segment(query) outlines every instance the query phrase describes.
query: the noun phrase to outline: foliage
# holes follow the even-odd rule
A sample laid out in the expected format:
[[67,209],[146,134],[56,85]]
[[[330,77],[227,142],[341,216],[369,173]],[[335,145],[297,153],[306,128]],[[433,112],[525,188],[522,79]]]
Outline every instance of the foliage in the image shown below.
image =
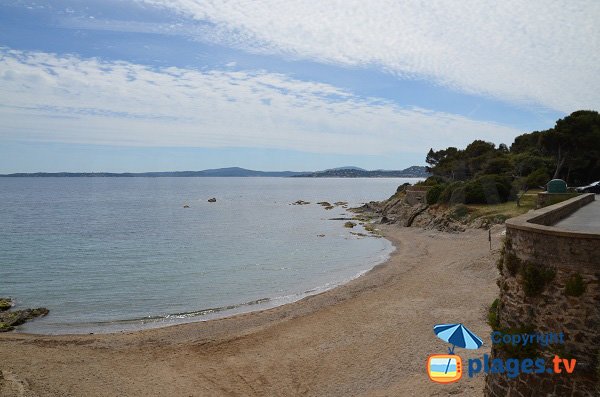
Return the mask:
[[[524,346],[520,343],[515,345],[511,343],[507,344],[501,341],[500,343],[494,345],[494,348],[504,353],[507,358],[515,358],[519,359],[530,358],[535,359],[538,355],[538,342],[528,343]],[[530,334],[535,333],[535,328],[531,325],[521,325],[521,326],[509,328],[505,327],[504,328],[500,327],[494,330],[500,331],[503,334],[513,335],[518,334]]]
[[442,193],[446,187],[446,185],[444,184],[439,184],[432,187],[427,191],[426,198],[427,204],[431,205],[437,203]]
[[458,182],[436,186],[440,186],[435,192],[431,193],[433,199],[437,194],[437,202],[451,204],[496,204],[505,202],[514,196],[510,177],[496,175],[486,175],[464,182]]
[[489,326],[494,330],[498,329],[500,325],[499,310],[499,300],[497,297],[491,305],[488,311],[487,321]]
[[494,144],[480,140],[475,140],[464,149],[452,147],[437,151],[430,149],[426,157],[429,172],[435,177],[450,181],[469,181],[485,175],[492,175],[516,178],[525,177],[524,182],[529,186],[542,186],[551,178],[562,178],[572,185],[582,185],[595,181],[600,173],[600,114],[595,111],[577,111],[562,119],[558,120],[553,128],[543,131],[536,131],[516,137],[509,150],[503,143],[496,148]]
[[583,279],[578,272],[570,277],[567,281],[565,285],[565,295],[577,297],[580,296],[584,293],[586,289],[586,285]]
[[455,207],[454,208],[452,212],[452,217],[455,219],[460,219],[464,218],[468,215],[469,211],[467,206],[460,204]]
[[526,186],[531,187],[536,187],[545,186],[548,181],[550,180],[550,176],[548,171],[544,168],[538,168],[527,176],[525,179]]
[[504,264],[510,275],[514,277],[518,272],[520,270],[521,264],[521,260],[514,254],[510,252],[504,254]]
[[547,284],[554,279],[556,272],[554,269],[526,262],[520,267],[520,273],[522,277],[521,281],[525,294],[530,297],[538,295],[542,292]]

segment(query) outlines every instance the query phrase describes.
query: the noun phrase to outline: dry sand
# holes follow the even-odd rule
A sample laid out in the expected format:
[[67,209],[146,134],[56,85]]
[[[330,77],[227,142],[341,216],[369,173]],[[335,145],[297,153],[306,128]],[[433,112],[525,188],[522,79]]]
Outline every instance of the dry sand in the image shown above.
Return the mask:
[[[482,396],[483,376],[462,379],[452,385],[439,385],[429,380],[424,366],[429,354],[446,352],[447,344],[435,337],[432,330],[434,323],[462,322],[483,339],[485,345],[477,351],[456,350],[463,358],[480,357],[489,352],[489,328],[485,322],[485,308],[497,297],[495,257],[498,251],[489,251],[487,231],[475,230],[453,234],[387,226],[383,233],[398,247],[390,260],[350,283],[292,304],[264,311],[240,315],[224,319],[120,334],[45,336],[10,333],[0,335],[0,368],[4,379],[0,381],[0,396],[330,396],[445,396],[450,394]],[[500,226],[493,229],[493,245],[498,249]]]

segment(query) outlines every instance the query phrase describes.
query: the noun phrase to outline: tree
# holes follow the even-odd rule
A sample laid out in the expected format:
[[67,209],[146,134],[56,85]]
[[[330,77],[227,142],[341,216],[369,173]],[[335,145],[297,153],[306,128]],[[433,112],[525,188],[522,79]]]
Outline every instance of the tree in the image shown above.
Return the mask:
[[557,121],[555,127],[544,134],[541,141],[543,148],[555,158],[555,168],[553,178],[563,177],[568,181],[583,183],[588,182],[598,170],[598,157],[600,157],[600,114],[595,111],[587,111],[583,110],[574,112],[570,115]]

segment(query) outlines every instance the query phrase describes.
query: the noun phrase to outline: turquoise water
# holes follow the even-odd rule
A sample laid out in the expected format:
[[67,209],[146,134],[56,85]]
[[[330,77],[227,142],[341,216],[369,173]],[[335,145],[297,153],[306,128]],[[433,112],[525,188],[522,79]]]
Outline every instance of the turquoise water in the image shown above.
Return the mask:
[[[354,237],[342,223],[327,218],[350,216],[341,206],[328,211],[315,203],[319,201],[347,201],[354,205],[389,197],[402,182],[415,180],[390,179],[229,178],[0,178],[0,296],[14,296],[18,307],[44,306],[50,309],[50,315],[20,327],[20,331],[42,333],[108,332],[207,319],[280,305],[329,288],[354,277],[387,258],[393,247],[386,239]],[[299,199],[310,201],[311,205],[289,205]],[[218,198],[216,203],[206,202],[212,196]]]

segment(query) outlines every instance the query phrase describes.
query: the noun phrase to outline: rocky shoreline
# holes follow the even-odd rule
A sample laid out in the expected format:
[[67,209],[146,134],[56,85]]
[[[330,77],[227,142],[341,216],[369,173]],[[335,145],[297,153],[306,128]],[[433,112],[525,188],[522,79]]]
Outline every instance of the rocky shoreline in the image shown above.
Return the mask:
[[0,332],[6,332],[14,330],[15,327],[35,318],[46,316],[49,312],[49,310],[45,308],[39,308],[31,309],[31,308],[19,310],[11,310],[15,302],[10,298],[0,298]]
[[430,205],[421,202],[411,203],[407,196],[407,189],[411,185],[405,184],[399,187],[395,194],[386,200],[378,202],[372,201],[361,206],[349,209],[360,216],[369,218],[381,224],[395,224],[407,227],[417,227],[427,230],[434,230],[455,233],[464,232],[467,228],[488,229],[494,225],[504,223],[505,218],[481,217],[473,218],[469,216],[468,209],[463,205],[448,206],[440,205]]

